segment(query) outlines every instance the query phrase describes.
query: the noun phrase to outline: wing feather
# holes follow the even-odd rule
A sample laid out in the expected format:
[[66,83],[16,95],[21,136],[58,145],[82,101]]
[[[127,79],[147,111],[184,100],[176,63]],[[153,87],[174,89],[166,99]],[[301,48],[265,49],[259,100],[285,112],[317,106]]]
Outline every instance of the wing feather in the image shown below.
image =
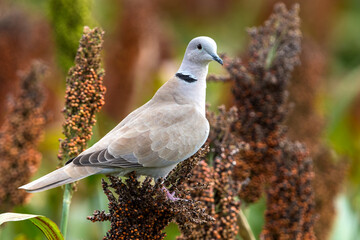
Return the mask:
[[101,151],[97,151],[97,152],[92,153],[89,158],[89,162],[92,163],[96,163],[96,162]]
[[115,157],[109,153],[108,149],[104,149],[93,153],[79,156],[73,159],[73,163],[78,166],[82,166],[103,167],[111,167],[132,168],[143,167],[142,165],[136,162],[130,162],[123,158],[119,157]]

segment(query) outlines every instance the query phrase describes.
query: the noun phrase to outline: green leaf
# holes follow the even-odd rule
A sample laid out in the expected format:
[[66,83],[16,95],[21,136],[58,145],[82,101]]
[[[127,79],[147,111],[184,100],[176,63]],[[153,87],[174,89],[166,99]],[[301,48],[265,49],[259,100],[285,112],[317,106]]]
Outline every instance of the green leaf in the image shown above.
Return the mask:
[[18,221],[29,220],[40,229],[49,240],[64,240],[63,236],[60,231],[57,225],[52,221],[46,217],[45,216],[28,214],[12,213],[2,213],[4,214],[0,214],[0,225],[6,222],[14,221]]

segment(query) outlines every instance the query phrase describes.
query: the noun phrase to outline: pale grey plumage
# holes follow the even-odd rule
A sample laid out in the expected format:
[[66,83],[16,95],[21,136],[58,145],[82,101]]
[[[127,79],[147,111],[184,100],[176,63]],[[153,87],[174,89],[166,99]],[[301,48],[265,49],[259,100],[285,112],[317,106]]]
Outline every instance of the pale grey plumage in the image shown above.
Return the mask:
[[185,53],[183,61],[176,75],[165,83],[156,93],[152,99],[142,106],[131,113],[112,130],[95,144],[70,161],[67,165],[19,188],[32,192],[42,191],[81,179],[91,175],[100,173],[124,175],[134,170],[140,175],[147,175],[155,178],[164,177],[180,162],[193,155],[205,142],[209,133],[209,124],[205,116],[205,110],[206,78],[209,62],[215,60],[222,64],[222,60],[217,55],[215,41],[207,37],[199,37],[190,41]]

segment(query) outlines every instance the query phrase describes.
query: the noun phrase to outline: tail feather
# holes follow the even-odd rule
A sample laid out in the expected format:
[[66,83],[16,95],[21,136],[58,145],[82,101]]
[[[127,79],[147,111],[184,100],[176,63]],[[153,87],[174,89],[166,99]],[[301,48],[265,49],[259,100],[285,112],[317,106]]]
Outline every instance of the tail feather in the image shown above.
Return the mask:
[[94,174],[100,173],[103,169],[96,167],[87,167],[77,166],[71,163],[67,165],[50,173],[34,181],[20,187],[18,189],[23,189],[29,192],[38,192],[43,191],[57,187],[63,185],[74,182],[81,179]]

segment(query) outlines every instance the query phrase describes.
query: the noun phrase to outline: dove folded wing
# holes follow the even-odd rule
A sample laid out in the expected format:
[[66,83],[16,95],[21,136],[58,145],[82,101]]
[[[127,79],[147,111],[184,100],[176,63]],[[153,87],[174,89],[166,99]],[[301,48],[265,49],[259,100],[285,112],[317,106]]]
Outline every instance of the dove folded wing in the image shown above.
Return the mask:
[[[206,140],[209,130],[209,126],[205,117],[194,107],[190,105],[175,105],[169,105],[159,106],[157,111],[144,111],[136,116],[133,121],[125,123],[122,127],[113,132],[109,138],[113,140],[108,144],[106,148],[89,153],[80,155],[72,160],[72,163],[79,166],[89,166],[109,168],[117,167],[122,168],[163,167],[175,164],[193,155],[201,146]],[[172,107],[177,107],[179,111],[167,111]]]
[[[108,149],[115,157],[122,157],[132,155],[145,167],[162,167],[175,164],[191,156],[203,145],[207,138],[209,130],[209,124],[205,117],[199,112],[197,108],[192,105],[164,104],[156,108],[156,111],[145,111],[133,121],[125,124],[124,129],[120,137],[109,145]],[[175,108],[176,110],[169,111],[171,108]]]

